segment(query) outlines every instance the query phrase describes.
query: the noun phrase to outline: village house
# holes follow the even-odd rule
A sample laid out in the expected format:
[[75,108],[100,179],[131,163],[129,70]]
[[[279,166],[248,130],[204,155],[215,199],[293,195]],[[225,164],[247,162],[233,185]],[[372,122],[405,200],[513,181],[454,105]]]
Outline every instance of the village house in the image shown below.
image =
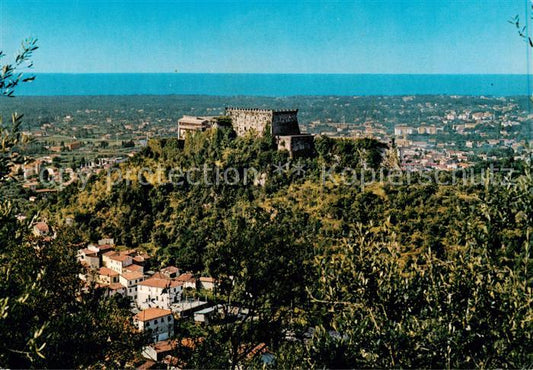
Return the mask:
[[144,273],[144,267],[141,265],[134,263],[124,268],[123,269],[123,273],[128,272],[137,272]]
[[175,303],[180,301],[183,289],[183,283],[179,281],[171,279],[163,278],[159,274],[158,276],[154,275],[154,276],[137,284],[137,306],[143,309],[149,307],[170,308],[171,304]]
[[137,254],[132,257],[134,265],[135,264],[141,266],[144,268],[148,265],[150,258],[151,257],[146,254]]
[[113,246],[115,245],[114,240],[113,238],[105,238],[98,240],[98,245],[106,245]]
[[213,306],[205,308],[195,312],[194,313],[193,317],[195,322],[203,324],[209,324],[210,320],[214,317],[219,314],[222,309],[222,305],[215,305],[217,306]]
[[97,282],[104,285],[109,285],[115,283],[119,283],[119,273],[113,270],[106,267],[101,267],[98,271]]
[[249,309],[236,306],[227,306],[220,304],[213,306],[204,308],[198,311],[194,312],[193,316],[196,323],[209,324],[213,319],[217,318],[226,319],[230,318],[237,319],[241,319],[245,316],[249,314]]
[[64,146],[70,151],[78,149],[82,146],[82,143],[78,141],[74,141],[74,142],[69,143]]
[[394,135],[399,136],[404,136],[408,135],[413,134],[414,130],[413,127],[405,125],[396,125],[394,128]]
[[100,244],[96,245],[92,244],[89,244],[87,248],[96,252],[101,256],[104,253],[114,250],[114,245],[106,244]]
[[187,364],[180,360],[176,355],[176,350],[178,347],[185,348],[192,350],[196,347],[197,343],[203,342],[203,338],[198,338],[196,341],[190,338],[184,338],[179,341],[177,340],[170,340],[160,341],[149,345],[143,348],[142,355],[144,358],[155,363],[161,363],[167,365],[174,365],[170,368],[186,368]]
[[182,282],[183,284],[183,288],[185,289],[189,288],[194,289],[196,289],[196,279],[193,273],[183,273],[176,278],[176,280]]
[[157,362],[162,362],[165,358],[173,353],[177,347],[178,342],[175,340],[163,340],[165,341],[160,341],[152,344],[143,348],[142,355],[145,358]]
[[210,277],[201,277],[198,279],[200,284],[201,289],[209,290],[213,290],[215,287],[216,281],[214,278]]
[[153,342],[163,341],[168,339],[174,335],[174,319],[171,310],[159,308],[148,308],[143,310],[134,316],[134,323],[140,331],[150,331]]
[[115,248],[111,245],[104,244],[96,246],[92,244],[88,244],[87,248],[80,249],[78,252],[78,258],[80,262],[90,269],[99,269],[102,265],[102,254],[112,251]]
[[132,257],[126,254],[119,253],[117,252],[112,251],[105,253],[102,257],[102,261],[104,266],[109,268],[121,274],[124,272],[124,268],[132,264],[133,262]]
[[125,295],[132,298],[135,303],[137,300],[137,284],[144,280],[144,275],[140,272],[123,272],[119,277],[119,281],[125,288]]
[[[246,353],[246,360],[249,361],[257,357],[265,367],[268,365],[273,365],[275,360],[275,356],[270,351],[265,343],[260,343],[251,349],[246,345],[242,345],[239,351],[242,355]],[[235,368],[242,370],[247,367],[240,365]]]
[[167,278],[172,279],[176,278],[179,274],[179,270],[177,267],[173,266],[169,266],[160,270],[161,275]]

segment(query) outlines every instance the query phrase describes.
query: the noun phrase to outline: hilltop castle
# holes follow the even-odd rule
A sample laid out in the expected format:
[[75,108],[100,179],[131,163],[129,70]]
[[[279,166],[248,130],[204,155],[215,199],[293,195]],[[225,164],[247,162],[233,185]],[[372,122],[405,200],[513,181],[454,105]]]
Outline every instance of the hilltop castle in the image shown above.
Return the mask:
[[262,136],[267,126],[270,125],[272,136],[285,135],[299,135],[300,133],[297,117],[298,110],[279,110],[279,111],[264,109],[252,109],[227,107],[225,110],[227,116],[231,118],[233,127],[237,134],[241,136],[252,130]]
[[301,134],[299,127],[297,116],[298,110],[278,110],[241,108],[227,107],[225,110],[226,116],[231,117],[233,128],[240,137],[251,131],[263,136],[268,126],[271,134],[275,137],[278,146],[278,150],[288,150],[291,156],[298,156],[305,155],[311,152],[313,148],[313,136],[308,134]]
[[[263,136],[268,127],[271,135],[275,138],[279,150],[287,150],[292,157],[297,156],[305,156],[312,152],[314,143],[312,135],[300,133],[297,115],[299,110],[279,110],[225,107],[225,115],[231,119],[232,125],[237,135],[242,136],[250,132],[252,132],[259,136]],[[187,132],[205,131],[217,124],[217,117],[213,116],[204,116],[200,117],[188,116],[183,116],[178,122],[178,138],[184,138]]]

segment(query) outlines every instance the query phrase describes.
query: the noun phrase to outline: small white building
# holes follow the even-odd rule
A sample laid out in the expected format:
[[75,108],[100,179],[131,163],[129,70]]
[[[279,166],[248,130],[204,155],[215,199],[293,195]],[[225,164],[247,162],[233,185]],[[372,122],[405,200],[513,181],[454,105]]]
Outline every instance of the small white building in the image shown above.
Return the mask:
[[103,238],[105,239],[101,239],[98,241],[98,245],[109,245],[113,246],[115,245],[114,240],[113,238]]
[[189,288],[194,289],[196,289],[196,279],[193,273],[183,273],[176,278],[177,281],[183,282],[183,288],[185,289]]
[[156,342],[166,340],[173,336],[174,332],[174,319],[171,310],[156,308],[148,308],[143,310],[134,316],[134,322],[140,331],[150,331],[153,341]]
[[183,289],[183,283],[179,281],[156,277],[152,277],[137,284],[137,305],[142,309],[149,307],[169,308],[172,303],[180,302]]
[[214,278],[210,277],[201,277],[197,280],[199,280],[201,289],[209,290],[213,290],[215,286],[216,282],[216,281]]
[[132,297],[133,301],[136,302],[137,300],[137,284],[144,280],[144,275],[140,272],[125,272],[120,275],[119,280],[120,284],[122,284],[125,288],[126,296]]
[[126,254],[123,254],[111,252],[112,253],[105,253],[102,258],[103,265],[121,274],[124,272],[124,268],[132,264],[132,257]]

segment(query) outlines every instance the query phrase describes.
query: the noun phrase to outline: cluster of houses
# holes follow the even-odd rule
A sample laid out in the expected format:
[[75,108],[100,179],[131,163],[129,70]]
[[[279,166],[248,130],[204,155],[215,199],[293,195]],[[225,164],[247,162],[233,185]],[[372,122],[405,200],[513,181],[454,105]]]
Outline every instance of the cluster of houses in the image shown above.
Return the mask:
[[215,286],[215,280],[210,277],[198,277],[194,274],[189,272],[181,273],[176,266],[168,266],[155,271],[151,271],[150,256],[134,249],[127,249],[119,250],[115,245],[113,239],[102,239],[96,244],[90,244],[85,248],[78,250],[78,258],[85,267],[85,272],[79,276],[88,284],[95,284],[98,288],[103,289],[106,295],[111,296],[118,294],[131,298],[133,316],[136,326],[142,331],[150,330],[154,342],[166,340],[172,337],[174,333],[174,320],[188,314],[193,314],[195,310],[200,310],[208,304],[204,301],[188,301],[183,298],[184,288],[196,289],[213,290]]
[[[192,349],[202,338],[195,340],[188,338],[178,340],[174,338],[176,321],[189,318],[199,325],[210,325],[214,317],[225,318],[231,317],[238,319],[248,314],[248,310],[234,306],[229,307],[196,299],[186,299],[183,292],[187,289],[192,289],[208,291],[215,289],[216,281],[213,277],[197,276],[190,272],[181,273],[178,267],[168,266],[155,270],[152,265],[150,256],[134,249],[121,249],[116,246],[113,239],[103,239],[94,244],[90,244],[78,251],[78,258],[86,270],[79,277],[88,284],[104,290],[104,294],[108,296],[119,294],[131,299],[131,309],[135,326],[142,332],[148,332],[152,343],[143,348],[142,355],[145,362],[139,368],[147,369],[161,364],[171,368],[180,368],[185,366],[176,356],[176,349],[183,346]],[[265,344],[261,343],[246,356],[259,356],[266,363],[271,363],[273,359]]]

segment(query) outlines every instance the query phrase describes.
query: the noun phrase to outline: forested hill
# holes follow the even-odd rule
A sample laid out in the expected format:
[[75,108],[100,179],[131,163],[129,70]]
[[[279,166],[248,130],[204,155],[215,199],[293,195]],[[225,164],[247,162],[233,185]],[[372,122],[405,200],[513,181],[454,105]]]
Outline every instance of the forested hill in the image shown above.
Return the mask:
[[[141,153],[112,172],[110,179],[105,172],[91,179],[84,190],[75,184],[42,205],[42,216],[61,229],[67,229],[72,242],[85,242],[111,236],[120,244],[149,250],[160,264],[174,264],[181,269],[207,273],[221,282],[218,298],[254,310],[254,319],[245,323],[228,323],[202,331],[180,328],[177,336],[203,338],[202,345],[188,355],[189,367],[228,367],[244,344],[266,343],[275,356],[278,369],[298,366],[347,367],[520,367],[532,362],[527,343],[531,343],[530,237],[532,229],[532,180],[529,171],[514,177],[512,184],[505,185],[495,181],[439,185],[433,175],[391,174],[380,179],[378,174],[389,172],[383,162],[386,148],[374,140],[338,140],[315,138],[316,155],[306,159],[290,159],[286,153],[276,151],[271,138],[235,137],[231,130],[220,129],[190,136],[183,146],[176,140],[153,140]],[[227,173],[229,181],[217,181],[216,169],[235,169]],[[168,183],[171,169],[180,169],[174,183]],[[243,180],[252,167],[258,175]],[[178,174],[193,173],[190,178]]]
[[285,198],[287,194],[299,192],[302,187],[318,192],[320,181],[333,179],[332,175],[340,169],[349,168],[348,176],[358,175],[361,168],[380,169],[387,145],[371,139],[349,140],[337,140],[320,137],[316,139],[316,153],[309,158],[290,158],[287,152],[279,151],[270,136],[259,138],[253,136],[237,137],[231,129],[219,129],[190,136],[185,142],[174,139],[154,139],[135,157],[118,167],[93,176],[84,189],[80,181],[59,194],[56,198],[50,198],[42,208],[49,218],[57,225],[62,225],[68,218],[74,219],[79,235],[79,241],[96,240],[103,235],[113,236],[118,243],[134,247],[141,246],[158,249],[162,256],[166,256],[189,268],[203,268],[200,256],[210,233],[217,229],[217,223],[230,216],[231,208],[235,206],[252,205],[267,209],[270,202]]

